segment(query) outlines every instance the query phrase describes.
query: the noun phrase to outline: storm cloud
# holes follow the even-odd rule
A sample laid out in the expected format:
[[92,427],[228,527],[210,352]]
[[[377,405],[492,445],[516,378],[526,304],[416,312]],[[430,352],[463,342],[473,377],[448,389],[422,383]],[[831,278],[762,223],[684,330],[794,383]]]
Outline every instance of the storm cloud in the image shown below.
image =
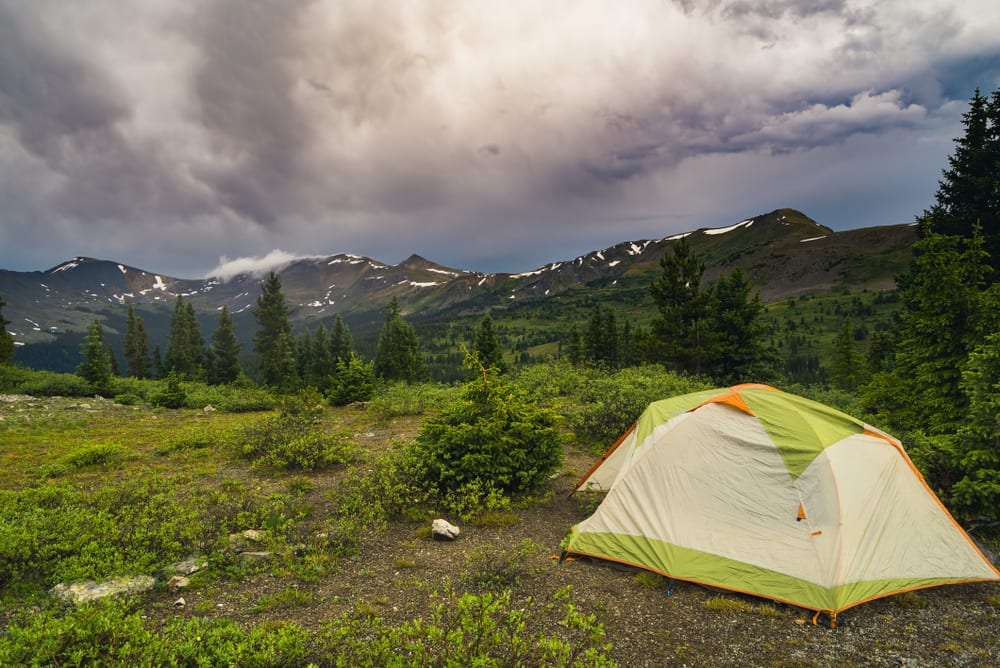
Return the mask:
[[909,222],[930,203],[969,97],[977,86],[988,92],[1000,85],[1000,9],[995,2],[920,2],[640,0],[613,7],[603,2],[286,0],[121,3],[113,0],[0,0],[0,268],[44,269],[76,255],[104,257],[176,276],[204,275],[230,257],[265,258],[277,247],[290,257],[354,251],[393,263],[414,252],[462,269],[520,271],[628,239],[659,237],[701,226],[722,226],[780,206],[794,206],[833,228]]

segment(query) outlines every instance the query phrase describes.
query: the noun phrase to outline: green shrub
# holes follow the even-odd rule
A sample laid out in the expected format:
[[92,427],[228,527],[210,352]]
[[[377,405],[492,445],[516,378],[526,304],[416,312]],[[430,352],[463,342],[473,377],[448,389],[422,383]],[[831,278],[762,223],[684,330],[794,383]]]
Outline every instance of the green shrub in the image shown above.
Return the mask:
[[143,403],[142,397],[129,393],[121,394],[114,395],[113,400],[115,403],[126,406],[134,406]]
[[53,462],[44,465],[38,470],[43,477],[55,477],[64,475],[69,472],[83,467],[100,465],[105,467],[116,466],[127,459],[133,457],[135,453],[124,447],[114,443],[88,446],[75,451]]
[[343,434],[335,435],[325,434],[316,420],[316,407],[301,397],[286,398],[282,413],[259,421],[247,427],[237,436],[242,454],[259,466],[265,466],[278,470],[292,469],[306,471],[329,468],[333,466],[348,463],[352,458],[356,444]]
[[617,372],[606,372],[590,378],[579,387],[577,407],[568,416],[569,426],[581,441],[590,445],[597,451],[603,452],[636,420],[651,402],[670,397],[710,388],[711,384],[707,381],[675,374],[655,365],[628,368]]
[[528,631],[529,622],[546,613],[532,599],[514,604],[509,590],[499,593],[448,595],[426,620],[418,619],[395,626],[388,626],[368,609],[346,614],[323,629],[320,646],[324,656],[330,656],[336,665],[396,668],[415,666],[477,666],[483,668],[498,668],[502,666],[543,666],[557,668],[573,666],[607,667],[617,665],[606,655],[612,648],[605,641],[605,631],[593,615],[583,615],[572,602],[567,602],[571,589],[567,588],[557,594],[556,598],[563,601],[562,617],[546,627],[557,630],[552,634]]
[[0,643],[0,665],[137,665],[150,666],[165,665],[198,666],[232,665],[247,666],[290,666],[306,664],[308,633],[298,626],[281,624],[248,629],[228,619],[170,618],[160,629],[145,621],[140,613],[131,611],[129,603],[112,601],[84,605],[61,616],[53,610],[33,615],[22,625],[11,625],[5,642]]
[[161,387],[161,382],[149,379],[139,379],[131,377],[118,377],[111,380],[111,395],[132,395],[140,398],[142,402],[147,401],[150,394]]
[[537,570],[529,566],[528,560],[544,550],[543,546],[525,538],[518,544],[510,548],[489,544],[474,550],[466,556],[466,569],[461,576],[462,581],[485,590],[500,591],[519,585],[522,578],[535,575]]
[[166,386],[150,396],[149,400],[152,405],[172,409],[176,409],[184,407],[187,399],[186,393],[182,387],[178,376],[172,371],[166,380]]
[[368,405],[368,410],[377,417],[386,420],[396,417],[424,415],[435,412],[453,401],[459,390],[451,386],[433,383],[417,383],[411,384],[395,383],[384,386],[372,399]]
[[350,361],[339,360],[326,397],[333,406],[340,406],[355,402],[369,401],[374,395],[376,386],[376,378],[374,370],[374,362],[365,363],[352,352]]
[[77,397],[92,396],[94,392],[92,387],[86,380],[75,374],[65,374],[43,371],[34,371],[22,381],[20,385],[16,388],[17,392],[34,396],[50,396]]
[[[508,494],[527,492],[540,486],[560,465],[562,456],[561,437],[558,429],[559,417],[552,411],[537,407],[526,399],[524,392],[504,382],[480,366],[481,373],[463,389],[460,399],[437,415],[425,420],[413,444],[404,455],[404,466],[419,484],[444,498],[456,492],[467,498],[461,491],[477,487],[488,497],[493,489]],[[475,368],[479,361],[471,354],[466,363]]]
[[[477,666],[488,668],[511,665],[564,667],[585,665],[597,668],[615,665],[607,655],[612,646],[605,643],[605,631],[593,615],[583,615],[568,598],[569,588],[556,595],[562,603],[561,618],[554,619],[549,633],[528,631],[528,623],[550,611],[530,600],[514,604],[509,591],[481,596],[448,594],[426,621],[419,619],[397,625],[386,623],[368,606],[327,623],[319,632],[312,634],[296,624],[273,623],[247,628],[229,619],[171,617],[161,624],[146,620],[130,601],[93,602],[65,612],[55,608],[18,616],[7,627],[0,648],[0,666],[120,665],[153,666],[252,666],[269,667],[314,665],[400,668],[412,666]],[[276,599],[279,605],[307,602],[296,593]]]

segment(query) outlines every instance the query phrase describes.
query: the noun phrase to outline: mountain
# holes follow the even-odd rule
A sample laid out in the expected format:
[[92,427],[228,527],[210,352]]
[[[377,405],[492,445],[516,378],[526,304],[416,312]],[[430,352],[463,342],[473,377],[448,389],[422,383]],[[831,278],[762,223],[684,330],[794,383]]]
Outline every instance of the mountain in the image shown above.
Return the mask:
[[[648,285],[659,276],[659,261],[679,237],[686,236],[692,249],[706,265],[705,284],[740,266],[766,302],[846,290],[893,290],[894,276],[906,269],[917,232],[912,225],[897,225],[836,232],[791,209],[780,209],[721,228],[706,228],[653,240],[629,241],[522,273],[483,273],[449,268],[414,254],[396,266],[358,255],[344,254],[296,260],[278,271],[294,325],[300,327],[342,316],[356,334],[376,331],[381,324],[385,305],[394,297],[400,301],[403,315],[425,324],[479,317],[489,309],[498,319],[529,304],[544,305],[545,317],[561,320],[560,305],[575,304],[574,314],[603,298],[626,309],[648,306]],[[253,335],[252,308],[260,291],[260,275],[242,274],[229,278],[185,279],[161,275],[111,261],[79,257],[45,271],[19,272],[0,270],[0,293],[8,303],[4,312],[19,348],[19,358],[28,357],[29,348],[42,345],[76,346],[91,319],[102,317],[110,339],[122,335],[127,304],[132,304],[146,323],[151,345],[165,345],[165,332],[176,297],[181,296],[196,308],[208,339],[218,310],[228,305],[245,342]]]

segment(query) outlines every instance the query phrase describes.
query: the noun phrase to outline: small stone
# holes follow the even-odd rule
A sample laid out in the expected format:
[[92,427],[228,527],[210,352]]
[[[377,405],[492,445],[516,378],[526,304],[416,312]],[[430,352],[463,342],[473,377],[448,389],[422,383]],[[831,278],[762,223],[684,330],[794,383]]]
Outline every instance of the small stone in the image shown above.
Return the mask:
[[217,409],[213,406],[210,403],[203,408],[203,412],[206,413],[211,413],[216,411]]
[[272,557],[272,553],[268,551],[246,551],[239,554],[241,558],[256,560],[261,560],[261,561],[270,559]]
[[248,540],[255,542],[259,542],[263,541],[265,536],[265,532],[253,529],[249,529],[242,532],[242,536]]
[[199,571],[208,565],[208,561],[205,557],[199,556],[193,556],[186,559],[169,565],[163,568],[163,572],[166,574],[187,576]]
[[437,540],[453,541],[460,533],[460,529],[456,526],[451,524],[445,520],[440,518],[434,520],[432,524],[432,537]]
[[190,584],[190,579],[186,577],[178,575],[173,575],[170,579],[167,584],[167,589],[174,590],[186,587]]
[[180,596],[173,604],[174,607],[182,607],[186,606],[186,602],[184,598]]

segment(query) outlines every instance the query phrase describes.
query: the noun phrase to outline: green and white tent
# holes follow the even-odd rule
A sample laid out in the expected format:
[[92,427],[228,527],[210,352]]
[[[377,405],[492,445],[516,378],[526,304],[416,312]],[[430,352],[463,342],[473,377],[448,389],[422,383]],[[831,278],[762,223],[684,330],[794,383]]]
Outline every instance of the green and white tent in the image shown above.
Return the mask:
[[594,514],[572,529],[564,556],[590,556],[643,568],[666,576],[773,599],[832,615],[869,600],[913,589],[972,581],[1000,580],[1000,575],[930,490],[897,439],[828,406],[763,385],[744,385],[690,394],[654,402],[576,487],[608,492]]

